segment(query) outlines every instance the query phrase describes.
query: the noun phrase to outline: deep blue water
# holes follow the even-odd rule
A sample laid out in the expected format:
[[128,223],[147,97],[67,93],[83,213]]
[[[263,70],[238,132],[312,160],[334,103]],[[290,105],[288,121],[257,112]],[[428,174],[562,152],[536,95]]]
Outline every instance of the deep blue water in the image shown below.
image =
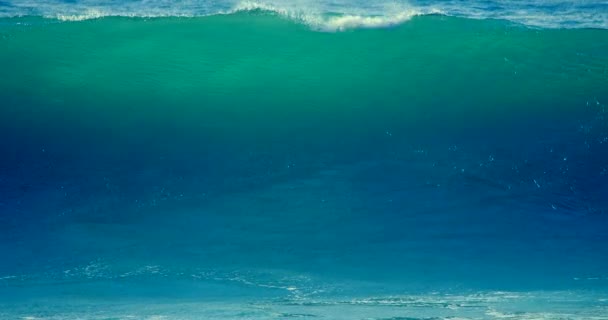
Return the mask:
[[450,136],[418,131],[419,138],[407,137],[407,130],[385,133],[372,143],[352,143],[315,148],[300,146],[225,144],[205,147],[204,152],[186,142],[168,150],[150,148],[145,152],[114,153],[81,145],[62,146],[46,145],[43,151],[20,145],[4,145],[5,150],[19,151],[2,161],[2,255],[9,258],[1,263],[2,299],[6,315],[103,319],[135,314],[146,319],[159,315],[171,318],[281,318],[293,315],[354,319],[368,311],[369,317],[458,317],[480,319],[499,317],[515,312],[514,319],[574,317],[584,319],[605,314],[608,258],[606,179],[606,148],[592,136],[562,119],[541,129],[516,127],[470,132]]

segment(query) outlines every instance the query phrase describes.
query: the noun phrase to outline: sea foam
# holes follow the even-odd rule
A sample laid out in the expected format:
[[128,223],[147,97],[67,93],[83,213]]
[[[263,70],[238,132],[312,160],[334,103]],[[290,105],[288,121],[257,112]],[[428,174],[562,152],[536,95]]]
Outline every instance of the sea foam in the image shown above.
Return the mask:
[[441,10],[433,9],[425,11],[417,8],[404,6],[393,6],[389,9],[384,10],[383,14],[374,15],[356,14],[327,14],[317,9],[289,8],[271,5],[263,2],[245,1],[240,3],[234,8],[226,13],[262,11],[274,13],[306,24],[315,29],[325,31],[342,31],[350,29],[363,28],[377,28],[394,26],[409,20],[414,16],[428,14],[442,14]]

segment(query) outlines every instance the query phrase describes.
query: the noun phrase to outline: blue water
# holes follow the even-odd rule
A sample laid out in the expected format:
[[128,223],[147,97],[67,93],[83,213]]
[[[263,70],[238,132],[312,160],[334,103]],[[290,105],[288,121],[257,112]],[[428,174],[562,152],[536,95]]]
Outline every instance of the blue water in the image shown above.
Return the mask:
[[0,0],[0,319],[444,319],[608,319],[608,35],[608,3],[604,1],[295,1],[36,1]]
[[330,151],[293,150],[287,153],[261,150],[259,146],[236,151],[232,147],[208,146],[204,154],[177,149],[180,155],[158,151],[152,155],[131,153],[127,161],[120,155],[84,154],[68,162],[57,157],[62,151],[41,149],[34,157],[21,156],[20,165],[2,176],[2,253],[0,297],[3,318],[31,317],[49,319],[279,319],[295,317],[341,319],[453,319],[607,319],[608,262],[605,167],[605,148],[590,159],[585,142],[590,136],[573,128],[568,141],[542,130],[526,130],[523,138],[499,140],[500,133],[484,130],[491,139],[470,135],[410,139],[388,131],[379,144],[360,144],[361,154],[347,148]]

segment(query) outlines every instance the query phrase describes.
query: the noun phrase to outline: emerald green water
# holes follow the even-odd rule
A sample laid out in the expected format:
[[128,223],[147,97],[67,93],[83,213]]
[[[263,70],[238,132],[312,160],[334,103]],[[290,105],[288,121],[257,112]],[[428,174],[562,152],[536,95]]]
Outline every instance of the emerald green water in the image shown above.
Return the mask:
[[223,136],[241,136],[251,132],[281,137],[296,130],[305,138],[312,129],[321,129],[320,135],[347,131],[350,135],[394,125],[408,124],[443,127],[493,126],[514,118],[549,117],[579,109],[588,100],[606,97],[608,34],[602,30],[534,30],[497,21],[479,21],[433,16],[421,17],[395,28],[334,33],[313,32],[306,26],[273,15],[244,13],[231,15],[196,18],[137,19],[111,18],[71,23],[64,23],[31,18],[5,20],[2,29],[2,49],[0,58],[3,76],[0,84],[2,95],[15,101],[2,108],[3,118],[14,124],[24,120],[35,128],[58,127],[65,131],[98,128],[106,134],[112,131],[119,135],[142,123],[196,135],[199,129]]

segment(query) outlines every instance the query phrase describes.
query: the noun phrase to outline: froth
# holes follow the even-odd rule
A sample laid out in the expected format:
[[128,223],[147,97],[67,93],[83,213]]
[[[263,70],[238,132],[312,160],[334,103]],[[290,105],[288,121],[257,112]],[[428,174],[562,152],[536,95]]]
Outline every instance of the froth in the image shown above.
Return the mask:
[[409,20],[413,17],[417,15],[436,13],[442,13],[438,10],[427,10],[427,12],[410,7],[397,6],[393,6],[389,9],[383,10],[382,14],[373,15],[357,14],[339,14],[331,15],[312,8],[305,9],[296,7],[292,8],[288,8],[272,5],[267,3],[251,1],[243,1],[236,5],[229,13],[233,13],[247,11],[262,11],[271,12],[299,22],[304,23],[317,30],[328,31],[341,31],[359,28],[378,28],[394,26]]
[[407,10],[409,11],[398,12],[388,16],[372,16],[370,17],[354,15],[348,15],[329,18],[324,21],[320,24],[321,29],[332,31],[339,31],[356,28],[376,28],[393,26],[400,24],[421,13],[414,10]]
[[85,20],[101,18],[107,16],[108,14],[100,10],[94,9],[89,9],[85,11],[87,12],[76,14],[58,14],[54,16],[46,16],[50,18],[55,18],[62,21],[81,21]]

